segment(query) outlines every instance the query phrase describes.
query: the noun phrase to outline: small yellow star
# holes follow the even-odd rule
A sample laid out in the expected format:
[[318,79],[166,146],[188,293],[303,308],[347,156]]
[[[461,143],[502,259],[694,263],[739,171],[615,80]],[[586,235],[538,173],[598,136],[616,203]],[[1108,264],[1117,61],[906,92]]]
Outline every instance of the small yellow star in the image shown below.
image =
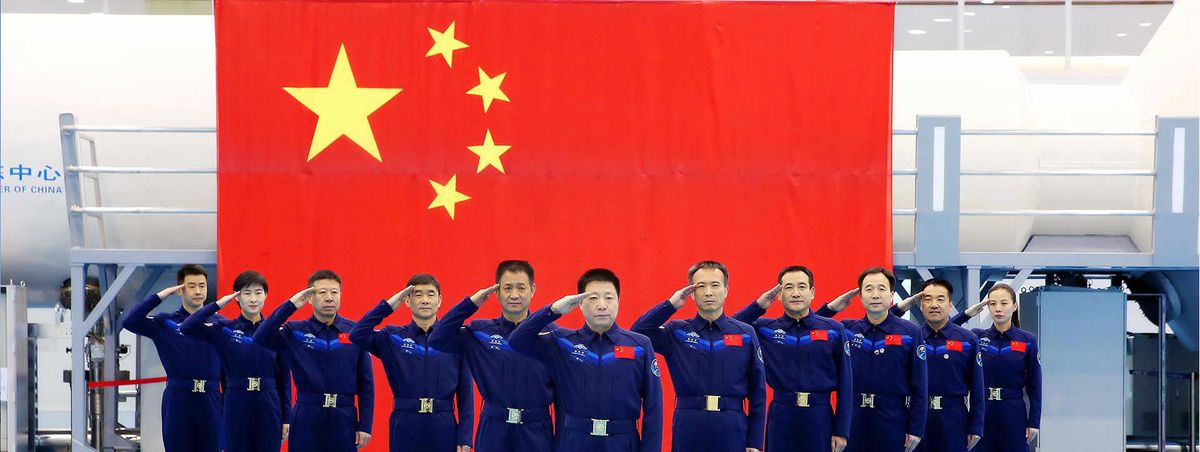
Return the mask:
[[494,167],[502,173],[506,172],[505,171],[500,157],[512,147],[509,145],[496,145],[493,140],[490,130],[487,130],[485,136],[483,145],[468,146],[468,149],[474,153],[480,158],[477,167],[477,174],[482,172],[482,170],[489,166]]
[[452,65],[453,51],[469,47],[468,45],[454,38],[455,30],[455,22],[452,22],[444,32],[439,32],[432,28],[426,28],[435,42],[425,56],[428,57],[441,54],[450,68]]
[[319,116],[308,155],[307,160],[311,160],[341,136],[346,136],[378,161],[382,161],[371,127],[368,117],[402,90],[398,88],[359,88],[356,82],[343,44],[339,51],[328,85],[324,87],[283,87],[285,91],[313,112]]
[[459,202],[465,201],[471,199],[470,197],[457,191],[456,174],[454,174],[446,184],[440,184],[430,179],[429,182],[437,194],[435,198],[428,207],[428,209],[434,209],[438,207],[443,207],[453,221],[455,214],[455,205]]
[[507,73],[502,73],[494,77],[489,77],[482,68],[478,69],[480,83],[467,92],[467,94],[481,96],[483,103],[484,112],[487,112],[493,100],[501,100],[506,102],[510,101],[500,87]]

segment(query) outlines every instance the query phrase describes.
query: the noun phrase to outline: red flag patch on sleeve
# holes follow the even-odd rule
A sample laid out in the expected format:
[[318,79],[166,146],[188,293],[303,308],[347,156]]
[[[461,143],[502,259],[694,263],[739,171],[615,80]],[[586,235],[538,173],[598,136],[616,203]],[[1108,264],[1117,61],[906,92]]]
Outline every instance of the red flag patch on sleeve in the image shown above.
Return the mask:
[[902,335],[894,335],[890,334],[885,336],[885,345],[902,345]]
[[1027,343],[1023,341],[1012,341],[1010,345],[1011,351],[1025,353],[1027,348]]
[[743,346],[743,339],[742,335],[733,334],[731,335],[724,335],[724,341],[727,346],[735,346],[739,347]]
[[957,351],[961,352],[963,349],[963,344],[961,341],[949,340],[946,343],[946,349],[949,350]]
[[829,341],[829,330],[811,330],[810,333],[810,339],[814,341]]
[[615,346],[613,352],[614,358],[619,359],[635,359],[635,353],[633,347],[623,346]]

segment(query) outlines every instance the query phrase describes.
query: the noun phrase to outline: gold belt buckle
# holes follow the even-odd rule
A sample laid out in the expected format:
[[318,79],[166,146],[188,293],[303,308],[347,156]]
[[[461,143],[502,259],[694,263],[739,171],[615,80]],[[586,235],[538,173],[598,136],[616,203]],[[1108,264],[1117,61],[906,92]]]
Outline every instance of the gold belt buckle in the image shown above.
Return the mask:
[[719,411],[719,404],[720,396],[714,395],[705,395],[705,411]]
[[930,408],[934,410],[942,410],[942,406],[941,404],[942,400],[942,396],[930,396]]
[[1001,392],[1001,388],[997,388],[989,387],[988,390],[988,400],[995,400],[997,401],[1002,400]]
[[522,424],[522,410],[515,408],[507,408],[507,416],[506,423],[513,424]]
[[193,382],[192,393],[204,393],[206,389],[206,380],[198,379],[194,379]]
[[608,420],[604,419],[591,419],[592,423],[592,429],[590,433],[593,436],[608,436],[607,429]]
[[419,398],[420,405],[418,413],[433,413],[434,398]]
[[337,406],[338,395],[336,394],[324,393],[324,402],[322,406],[324,408],[336,408]]
[[247,386],[246,391],[261,391],[261,377],[247,377]]
[[862,397],[860,407],[865,408],[875,408],[875,394],[866,394],[862,394]]
[[796,405],[799,407],[810,407],[809,397],[810,399],[810,393],[804,392],[796,392]]

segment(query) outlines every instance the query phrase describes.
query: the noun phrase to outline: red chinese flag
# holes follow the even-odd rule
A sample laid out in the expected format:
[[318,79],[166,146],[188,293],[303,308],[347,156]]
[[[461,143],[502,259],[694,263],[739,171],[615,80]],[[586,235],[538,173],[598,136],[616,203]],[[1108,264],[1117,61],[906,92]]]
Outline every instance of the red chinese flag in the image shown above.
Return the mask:
[[339,333],[337,336],[338,340],[340,343],[349,344],[351,343],[348,333]]
[[[503,259],[527,259],[537,268],[534,310],[574,290],[579,274],[591,267],[610,267],[623,281],[618,323],[623,327],[686,283],[686,268],[700,259],[722,260],[732,271],[729,301],[750,299],[773,285],[780,267],[803,263],[831,285],[852,286],[861,268],[891,264],[890,95],[894,5],[882,3],[781,2],[407,1],[298,1],[216,0],[218,123],[218,263],[222,285],[243,269],[259,269],[274,287],[268,310],[299,289],[314,269],[329,268],[344,280],[341,314],[352,319],[401,288],[412,273],[432,273],[444,287],[444,309],[492,282],[496,263]],[[370,448],[386,448],[387,410],[380,408]],[[668,372],[664,372],[666,412],[674,407]],[[496,301],[487,302],[477,318],[497,317]],[[570,328],[582,324],[581,315],[570,314],[560,322]],[[796,261],[794,241],[804,242],[804,260]],[[378,375],[380,399],[386,400],[385,377]],[[397,313],[388,322],[407,323],[407,313]],[[677,318],[695,315],[690,304]]]
[[963,349],[963,345],[961,341],[947,340],[946,343],[946,349],[948,350],[957,351],[961,352]]
[[1019,352],[1024,353],[1026,352],[1027,343],[1023,341],[1012,341],[1010,345],[1010,349],[1015,352]]
[[828,341],[828,337],[829,330],[811,330],[810,333],[810,340],[817,341]]
[[613,354],[615,359],[635,359],[635,352],[632,347],[622,346],[615,346]]
[[743,338],[741,335],[733,334],[731,335],[724,335],[724,342],[726,346],[734,346],[739,347],[743,346]]
[[885,335],[885,345],[902,345],[902,335]]

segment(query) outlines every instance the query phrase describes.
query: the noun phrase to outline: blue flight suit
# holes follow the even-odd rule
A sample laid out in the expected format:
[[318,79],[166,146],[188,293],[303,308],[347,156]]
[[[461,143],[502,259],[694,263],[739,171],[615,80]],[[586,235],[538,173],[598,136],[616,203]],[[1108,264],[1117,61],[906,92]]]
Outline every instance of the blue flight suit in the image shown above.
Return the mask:
[[[429,337],[429,344],[436,349],[464,355],[484,401],[475,441],[477,452],[551,452],[554,428],[548,409],[554,394],[548,371],[541,362],[515,352],[511,347],[507,338],[518,325],[502,317],[485,320],[473,320],[469,326],[463,326],[465,320],[478,311],[478,307],[468,297],[448,311]],[[547,329],[556,330],[558,326],[552,325]]]
[[924,437],[916,450],[931,452],[965,452],[968,435],[984,436],[984,367],[978,339],[974,333],[948,322],[941,330],[935,331],[927,324],[922,329],[927,355],[929,402],[929,414]]
[[[872,325],[867,318],[842,320],[849,338],[846,345],[852,360],[854,391],[852,426],[846,452],[876,452],[903,451],[907,434],[924,438],[928,411],[928,379],[924,335],[919,326],[889,313],[879,325]],[[834,315],[827,307],[821,307],[817,315]]]
[[284,323],[297,309],[294,303],[287,301],[280,305],[260,326],[253,337],[255,343],[283,354],[292,372],[297,392],[288,441],[288,450],[295,452],[318,451],[356,451],[356,432],[371,433],[374,402],[374,382],[370,358],[366,351],[350,342],[349,333],[355,322],[338,315],[330,326],[314,318]]
[[201,308],[182,323],[180,329],[186,335],[200,339],[212,345],[220,358],[225,374],[223,445],[225,452],[279,451],[281,445],[282,425],[290,419],[291,405],[291,377],[283,357],[270,350],[253,343],[252,336],[262,322],[255,323],[239,315],[236,319],[208,321],[220,308],[213,302]]
[[[831,436],[849,437],[853,399],[852,368],[845,344],[847,337],[843,325],[838,321],[817,315],[812,312],[798,320],[786,315],[773,319],[759,318],[767,312],[755,302],[751,303],[736,314],[732,318],[752,325],[758,333],[764,357],[767,382],[775,392],[768,414],[766,428],[766,450],[770,452],[826,452],[831,450]],[[831,404],[831,392],[836,392],[836,415]]]
[[[393,396],[393,409],[389,418],[390,451],[423,452],[454,452],[457,445],[473,446],[471,438],[474,428],[474,392],[470,373],[461,355],[441,351],[428,345],[429,333],[412,322],[402,327],[387,326],[378,331],[373,329],[395,310],[384,300],[363,316],[350,332],[350,340],[378,358],[383,365]],[[454,411],[455,401],[458,409],[457,423]],[[430,330],[442,327],[435,324]]]
[[[149,339],[153,342],[168,378],[162,401],[161,412],[164,445],[167,452],[190,451],[215,452],[221,449],[222,395],[220,391],[221,363],[216,351],[211,345],[195,338],[182,335],[180,326],[190,314],[182,307],[171,313],[149,314],[163,301],[155,294],[150,294],[129,310],[121,323],[124,329]],[[217,321],[226,320],[223,316],[213,315],[210,320]]]
[[[689,320],[668,320],[677,310],[668,300],[650,309],[635,322],[631,330],[649,337],[655,350],[664,356],[671,373],[677,398],[672,429],[672,450],[680,452],[744,452],[746,448],[763,449],[766,417],[765,370],[758,340],[751,326],[723,315],[710,322],[698,316]],[[749,403],[748,415],[742,410],[747,399]]]
[[[510,344],[515,351],[538,360],[547,366],[556,389],[556,413],[561,411],[563,423],[555,435],[555,450],[574,452],[660,452],[662,447],[662,391],[657,362],[651,342],[647,337],[621,328],[615,324],[605,333],[596,333],[586,326],[576,330],[560,329],[553,331],[542,331],[561,316],[547,306],[535,313],[517,327],[510,336]],[[642,416],[642,431],[639,439],[637,423]]]
[[[1025,428],[1040,428],[1041,407],[1042,403],[1041,368],[1037,338],[1031,332],[1014,327],[1002,333],[993,326],[986,329],[973,329],[972,332],[978,336],[982,355],[986,401],[986,419],[983,438],[973,452],[1001,452],[1028,451]],[[952,319],[953,323],[961,325],[970,317],[960,313]],[[1028,397],[1028,408],[1024,398]]]

